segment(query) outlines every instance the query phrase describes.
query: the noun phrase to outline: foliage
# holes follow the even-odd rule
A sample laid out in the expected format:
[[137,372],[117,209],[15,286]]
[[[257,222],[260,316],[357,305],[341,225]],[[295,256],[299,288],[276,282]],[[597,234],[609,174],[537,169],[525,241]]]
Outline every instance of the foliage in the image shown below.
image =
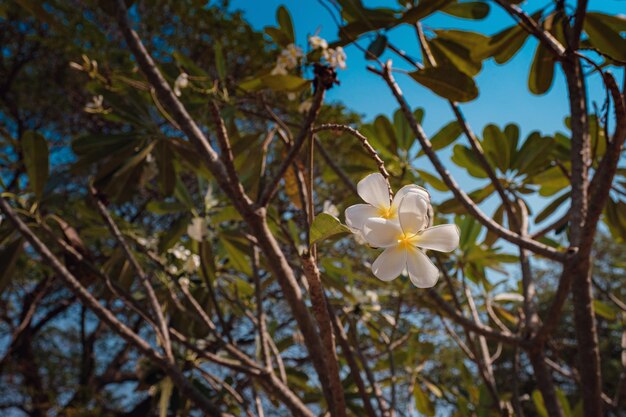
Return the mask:
[[[394,7],[369,8],[359,0],[337,0],[341,21],[336,41],[293,57],[293,65],[277,65],[295,46],[294,26],[287,7],[276,10],[276,25],[257,32],[225,2],[181,1],[126,1],[127,14],[108,1],[20,1],[0,4],[0,179],[3,217],[0,226],[0,392],[0,408],[18,415],[241,415],[426,416],[587,415],[597,399],[589,387],[599,385],[606,412],[616,416],[626,400],[623,350],[625,312],[626,168],[621,166],[624,94],[612,89],[608,68],[624,65],[626,22],[622,17],[590,12],[579,16],[556,1],[528,16],[511,1],[398,1]],[[435,204],[435,224],[454,221],[461,233],[459,249],[450,254],[428,253],[442,273],[436,289],[414,289],[406,276],[392,282],[377,281],[369,268],[375,254],[341,223],[343,210],[359,201],[354,183],[375,170],[388,174],[393,190],[411,182],[448,194]],[[480,87],[475,80],[486,60],[508,63],[527,41],[538,44],[528,72],[528,88],[534,95],[548,92],[559,70],[583,83],[600,76],[608,93],[606,106],[595,113],[573,101],[566,131],[520,133],[521,126],[488,124],[478,136],[463,117],[458,104],[478,99]],[[420,127],[429,110],[408,107],[399,93],[399,110],[367,122],[339,104],[323,103],[323,90],[335,87],[339,64],[327,55],[343,46],[368,41],[361,47],[376,74],[393,89],[392,68],[379,61],[383,54],[400,53],[408,83],[417,82],[450,103],[453,118],[429,139]],[[496,6],[536,24],[537,35],[518,22],[494,35],[421,26],[422,20],[439,13],[480,22]],[[166,82],[159,83],[149,74],[123,27],[127,15]],[[394,49],[392,31],[407,25],[417,30],[419,62]],[[482,184],[465,195],[446,170],[452,163]],[[580,22],[581,44],[561,51],[543,37],[566,46]],[[592,352],[600,365],[597,375],[590,374],[582,355]],[[54,264],[31,237],[35,236],[66,269]],[[492,216],[481,215],[486,202],[496,200]],[[589,151],[582,177],[580,144]],[[445,148],[451,148],[451,158],[437,165]],[[585,304],[578,287],[593,295]],[[590,192],[581,197],[579,178]],[[168,95],[164,83],[178,89]],[[425,170],[427,158],[436,171]]]

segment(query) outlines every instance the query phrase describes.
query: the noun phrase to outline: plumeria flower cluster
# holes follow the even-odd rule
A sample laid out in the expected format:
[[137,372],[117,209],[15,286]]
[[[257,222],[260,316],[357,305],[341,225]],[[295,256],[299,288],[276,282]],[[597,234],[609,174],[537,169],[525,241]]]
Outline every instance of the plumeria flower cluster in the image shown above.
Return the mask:
[[301,48],[293,44],[289,44],[279,55],[275,66],[271,73],[273,75],[286,75],[288,71],[293,69],[297,67],[300,59],[303,55],[303,52]]
[[[168,250],[168,253],[172,255],[177,261],[182,261],[183,267],[183,271],[189,274],[191,274],[198,270],[200,266],[200,259],[199,255],[193,253],[188,249],[181,245],[178,245]],[[168,268],[168,272],[173,275],[177,275],[179,273],[179,269],[177,265],[171,264]]]
[[408,185],[401,188],[392,200],[385,178],[379,173],[369,175],[359,182],[357,188],[359,195],[367,204],[359,204],[348,207],[345,213],[347,226],[372,247],[384,249],[371,266],[373,274],[382,281],[392,281],[406,270],[411,281],[417,288],[428,288],[434,286],[438,279],[439,271],[426,254],[424,250],[434,250],[444,252],[450,252],[458,248],[460,236],[458,226],[451,224],[432,226],[432,209],[429,193],[423,188],[416,185]]
[[309,36],[309,42],[311,46],[314,50],[320,49],[322,53],[322,56],[332,68],[346,69],[346,61],[347,57],[342,47],[340,46],[333,48],[329,48],[326,40],[318,36]]
[[106,113],[110,112],[110,109],[105,109],[103,105],[104,99],[102,95],[93,96],[91,101],[85,105],[83,110],[88,113],[94,114],[101,113]]

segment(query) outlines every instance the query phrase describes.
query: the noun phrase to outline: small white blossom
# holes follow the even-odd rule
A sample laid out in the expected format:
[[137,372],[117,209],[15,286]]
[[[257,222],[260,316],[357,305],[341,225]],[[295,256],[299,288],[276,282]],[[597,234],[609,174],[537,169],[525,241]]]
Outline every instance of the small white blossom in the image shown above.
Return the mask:
[[189,85],[189,77],[187,73],[183,72],[181,72],[175,81],[173,90],[175,95],[179,97],[183,94],[182,93],[181,90],[188,87]]
[[339,217],[339,212],[337,208],[331,201],[327,200],[323,202],[323,212],[331,215],[335,217]]
[[174,275],[178,274],[178,267],[175,265],[170,265],[167,267],[167,271],[172,275]]
[[346,62],[347,57],[342,47],[339,46],[335,48],[330,48],[326,50],[324,56],[328,62],[329,65],[333,68],[337,68],[344,69],[347,67]]
[[91,101],[86,104],[84,108],[84,111],[88,113],[101,113],[105,111],[104,107],[103,106],[103,98],[102,94],[97,96],[93,96]]
[[197,271],[200,266],[200,257],[196,254],[192,254],[191,256],[187,258],[184,265],[184,269],[187,273],[191,274]]
[[315,49],[326,49],[328,48],[328,44],[326,40],[318,36],[313,36],[309,37],[309,42],[312,48]]
[[209,231],[207,223],[205,219],[201,217],[195,217],[190,224],[187,229],[187,234],[194,240],[201,242],[205,240],[209,236]]
[[182,245],[178,245],[173,248],[168,251],[168,252],[172,254],[176,259],[184,261],[191,255],[191,251],[183,246]]
[[188,288],[190,284],[190,280],[188,278],[184,277],[183,278],[179,278],[178,281],[179,285],[184,288]]

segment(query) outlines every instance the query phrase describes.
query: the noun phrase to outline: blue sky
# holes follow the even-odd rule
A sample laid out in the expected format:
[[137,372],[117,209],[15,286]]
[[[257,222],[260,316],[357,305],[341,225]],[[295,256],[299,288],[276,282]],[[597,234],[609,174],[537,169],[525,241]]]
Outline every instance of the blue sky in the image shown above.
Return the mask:
[[[472,102],[462,105],[462,109],[472,128],[480,136],[485,125],[493,123],[502,127],[509,123],[519,124],[523,138],[535,129],[550,134],[559,131],[565,132],[564,119],[568,113],[567,96],[564,77],[558,68],[551,90],[540,97],[528,93],[527,78],[537,42],[530,37],[515,57],[505,65],[498,65],[492,60],[486,61],[476,80],[480,93],[479,97]],[[329,91],[329,99],[343,102],[351,109],[360,113],[369,121],[379,114],[391,115],[398,107],[393,97],[382,80],[365,69],[373,61],[366,61],[362,52],[352,45],[346,48],[348,68],[338,75],[342,85]],[[296,43],[306,48],[307,37],[319,30],[319,35],[331,41],[337,40],[337,27],[329,13],[317,0],[233,0],[230,7],[242,10],[250,23],[258,29],[275,24],[275,10],[280,5],[286,6],[292,15],[296,32]],[[402,74],[395,76],[411,106],[425,108],[424,128],[430,136],[454,118],[447,102]],[[425,29],[453,28],[475,31],[490,35],[514,24],[513,19],[492,2],[490,15],[484,20],[476,21],[454,18],[438,12],[423,22]],[[390,42],[407,52],[409,56],[419,59],[419,49],[414,31],[406,25],[387,33]],[[616,14],[626,14],[626,0],[590,0],[588,10]],[[588,87],[590,102],[602,103],[605,93],[598,77],[591,77]],[[464,170],[452,168],[452,173],[463,187],[471,191],[482,183],[468,177]],[[530,13],[553,1],[534,1],[526,1],[522,6]],[[396,1],[363,1],[367,7],[383,6],[395,8]],[[410,69],[408,65],[392,53],[386,53],[382,59],[392,58],[395,67]],[[485,209],[489,214],[494,208],[494,198],[485,204]],[[426,170],[433,172],[429,162],[422,158],[417,161],[423,163]],[[621,85],[623,78],[621,70],[612,69]],[[366,48],[370,40],[364,38],[360,43]],[[450,154],[449,147],[442,155],[445,160]],[[547,201],[536,201],[540,206]],[[464,137],[458,140],[464,144]]]

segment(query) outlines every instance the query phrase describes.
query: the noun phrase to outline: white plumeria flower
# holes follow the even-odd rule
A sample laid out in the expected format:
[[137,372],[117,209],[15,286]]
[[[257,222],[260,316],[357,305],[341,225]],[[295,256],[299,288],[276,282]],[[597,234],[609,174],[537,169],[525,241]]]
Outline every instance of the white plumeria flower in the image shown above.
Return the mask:
[[408,192],[402,199],[398,208],[398,221],[381,218],[370,218],[364,223],[363,236],[370,245],[384,249],[372,265],[372,271],[376,277],[384,281],[389,281],[394,279],[406,269],[412,283],[419,288],[430,288],[436,284],[440,272],[423,251],[428,249],[444,252],[450,252],[456,249],[459,244],[460,235],[458,227],[454,224],[450,224],[428,227],[428,210],[430,203],[420,194],[413,192]]
[[309,37],[309,42],[312,48],[315,49],[326,49],[328,48],[328,44],[326,40],[318,36],[313,36]]
[[411,193],[416,193],[429,203],[428,212],[428,225],[430,225],[431,217],[430,196],[425,189],[416,185],[408,185],[401,188],[396,194],[392,201],[390,201],[390,195],[386,180],[380,173],[375,173],[367,176],[357,184],[357,189],[359,196],[368,204],[358,204],[348,207],[345,212],[346,224],[352,231],[360,235],[363,230],[363,226],[368,219],[376,217],[391,220],[397,219],[399,205],[405,195]]
[[347,67],[346,62],[347,57],[342,47],[339,46],[335,48],[330,48],[326,50],[325,57],[331,67],[336,68],[344,69]]
[[180,97],[182,93],[181,90],[188,87],[189,85],[189,77],[187,73],[183,72],[176,78],[174,85],[173,91],[176,96]]

